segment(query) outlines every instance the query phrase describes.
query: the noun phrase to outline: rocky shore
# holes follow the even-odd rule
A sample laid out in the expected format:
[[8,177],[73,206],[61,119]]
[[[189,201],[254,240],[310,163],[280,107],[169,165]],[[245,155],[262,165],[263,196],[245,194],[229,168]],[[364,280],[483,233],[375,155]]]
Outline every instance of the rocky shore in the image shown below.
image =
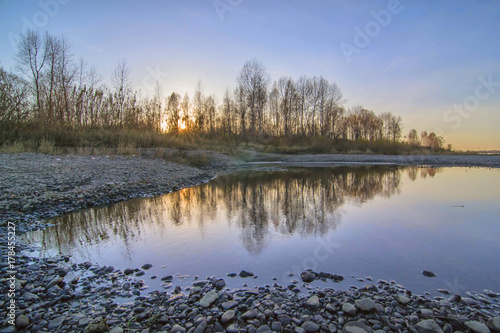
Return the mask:
[[[15,250],[15,269],[11,268],[6,260],[10,251],[7,240],[7,222],[15,223],[17,235],[42,226],[44,219],[78,209],[125,200],[129,198],[151,196],[169,192],[208,181],[218,173],[249,166],[224,156],[224,161],[204,170],[168,162],[162,159],[116,156],[90,156],[26,154],[0,154],[0,227],[2,234],[1,254],[4,259],[0,262],[1,280],[0,291],[3,296],[0,302],[1,332],[181,332],[361,332],[500,332],[500,295],[488,290],[482,294],[452,295],[448,298],[436,297],[432,299],[412,293],[394,282],[379,281],[360,288],[354,286],[344,291],[335,290],[335,282],[340,276],[327,273],[303,272],[300,283],[288,286],[273,285],[253,286],[250,278],[247,287],[237,290],[228,290],[222,277],[193,278],[192,286],[186,288],[174,287],[167,292],[149,291],[146,287],[146,281],[140,280],[140,272],[149,268],[147,264],[140,268],[122,271],[113,267],[100,266],[90,263],[76,263],[63,256],[45,259],[33,258],[20,252],[29,248],[18,241]],[[500,157],[477,156],[446,162],[444,156],[434,160],[434,164],[448,165],[500,167]],[[15,285],[16,312],[14,325],[9,320],[10,292]],[[311,287],[309,283],[316,279],[326,279],[332,287],[320,289]],[[173,275],[158,278],[176,286]],[[354,156],[354,163],[371,163],[372,156],[364,160]],[[407,159],[409,165],[422,164],[419,159]],[[316,162],[332,162],[320,155]],[[400,157],[393,157],[393,164],[401,164]],[[384,157],[384,163],[391,160]]]

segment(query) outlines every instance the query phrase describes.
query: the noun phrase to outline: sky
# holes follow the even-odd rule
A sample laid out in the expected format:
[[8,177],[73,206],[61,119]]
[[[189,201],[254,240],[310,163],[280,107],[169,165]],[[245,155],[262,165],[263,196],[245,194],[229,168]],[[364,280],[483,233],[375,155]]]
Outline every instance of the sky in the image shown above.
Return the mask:
[[360,105],[377,113],[388,112],[402,116],[404,135],[412,129],[434,131],[459,150],[500,149],[500,1],[473,1],[387,0],[383,1],[285,0],[84,0],[0,0],[0,65],[7,69],[15,70],[16,39],[24,31],[32,27],[58,36],[63,35],[70,41],[76,59],[82,57],[105,78],[104,82],[109,84],[112,69],[125,58],[132,72],[133,86],[144,95],[152,94],[155,82],[159,81],[164,97],[173,92],[192,94],[200,79],[207,94],[214,93],[221,99],[226,88],[234,89],[239,71],[246,60],[256,58],[265,65],[273,81],[282,76],[323,76],[340,87],[347,99],[346,108]]

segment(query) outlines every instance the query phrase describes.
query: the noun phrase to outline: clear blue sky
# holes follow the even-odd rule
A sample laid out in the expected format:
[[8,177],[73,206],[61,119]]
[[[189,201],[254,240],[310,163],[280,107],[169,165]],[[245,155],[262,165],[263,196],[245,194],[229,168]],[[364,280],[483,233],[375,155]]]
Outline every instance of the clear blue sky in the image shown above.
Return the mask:
[[[83,57],[109,80],[110,72],[119,60],[126,58],[131,68],[135,87],[148,95],[155,71],[166,97],[171,91],[192,93],[199,78],[203,81],[206,93],[214,93],[221,98],[226,87],[234,88],[238,71],[246,60],[255,57],[265,64],[273,80],[285,75],[292,77],[322,75],[340,86],[348,100],[346,107],[361,105],[378,113],[389,111],[403,116],[405,134],[412,128],[438,132],[460,149],[500,149],[500,1],[438,1],[392,0],[388,1],[266,0],[167,0],[117,1],[44,0],[38,1],[0,0],[0,63],[6,69],[14,68],[12,39],[31,24],[56,35],[64,34],[72,44],[74,55]],[[390,12],[390,18],[378,24],[372,13]],[[345,54],[346,44],[358,49],[347,58]],[[453,105],[466,103],[468,110],[452,109]],[[368,40],[361,40],[357,31],[368,32]],[[485,85],[478,77],[494,82]]]

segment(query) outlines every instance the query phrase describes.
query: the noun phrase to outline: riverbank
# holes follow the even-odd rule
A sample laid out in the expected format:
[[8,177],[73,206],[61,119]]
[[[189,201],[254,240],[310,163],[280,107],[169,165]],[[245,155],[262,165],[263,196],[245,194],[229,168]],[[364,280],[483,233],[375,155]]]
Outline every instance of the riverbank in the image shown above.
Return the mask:
[[[412,294],[396,284],[382,281],[364,288],[353,288],[342,292],[329,289],[313,289],[306,280],[291,286],[278,285],[254,287],[250,278],[247,283],[250,287],[235,291],[223,289],[226,283],[215,277],[205,280],[193,278],[193,286],[159,293],[144,289],[147,282],[139,280],[142,272],[147,266],[123,271],[110,267],[100,267],[91,263],[73,263],[70,258],[39,259],[24,255],[18,257],[16,291],[18,328],[26,326],[28,331],[84,331],[95,320],[105,319],[100,323],[118,331],[140,332],[144,330],[181,332],[222,331],[235,332],[239,330],[264,332],[269,330],[298,331],[348,331],[352,325],[364,331],[382,329],[398,331],[410,330],[419,325],[437,325],[446,332],[467,330],[466,322],[477,321],[468,325],[480,326],[500,313],[497,294],[486,290],[484,294],[472,294],[462,297],[430,299]],[[427,156],[421,157],[362,155],[326,155],[272,156],[257,154],[243,162],[212,152],[198,152],[203,159],[193,158],[189,161],[201,161],[202,169],[170,162],[150,151],[142,151],[140,156],[94,156],[23,154],[0,154],[2,199],[0,203],[2,210],[0,218],[3,230],[6,222],[15,222],[18,234],[43,225],[43,219],[70,211],[123,200],[166,193],[208,181],[219,173],[262,166],[260,162],[273,160],[284,165],[344,165],[375,164],[500,167],[500,158],[493,156]],[[4,260],[1,264],[3,294],[7,294],[9,268]],[[6,318],[8,302],[6,296],[1,305],[2,317]],[[334,281],[324,274],[313,277],[331,279],[331,288],[335,288]],[[7,258],[8,248],[4,244],[1,257]],[[16,331],[4,321],[5,331]],[[15,252],[28,249],[19,243]],[[206,307],[200,301],[206,298],[209,303]],[[371,301],[355,302],[365,298]],[[175,279],[165,276],[164,281]],[[490,326],[497,327],[492,319]],[[433,331],[440,331],[434,326]]]

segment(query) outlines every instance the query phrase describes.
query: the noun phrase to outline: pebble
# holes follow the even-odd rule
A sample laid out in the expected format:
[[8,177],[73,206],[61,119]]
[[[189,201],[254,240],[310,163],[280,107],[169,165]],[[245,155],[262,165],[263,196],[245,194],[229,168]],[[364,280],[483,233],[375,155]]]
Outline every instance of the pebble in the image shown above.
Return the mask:
[[490,333],[490,330],[485,324],[478,321],[466,321],[465,324],[472,332],[477,333]]
[[343,327],[343,332],[346,333],[372,333],[372,329],[362,322],[358,321],[353,321],[346,323]]

